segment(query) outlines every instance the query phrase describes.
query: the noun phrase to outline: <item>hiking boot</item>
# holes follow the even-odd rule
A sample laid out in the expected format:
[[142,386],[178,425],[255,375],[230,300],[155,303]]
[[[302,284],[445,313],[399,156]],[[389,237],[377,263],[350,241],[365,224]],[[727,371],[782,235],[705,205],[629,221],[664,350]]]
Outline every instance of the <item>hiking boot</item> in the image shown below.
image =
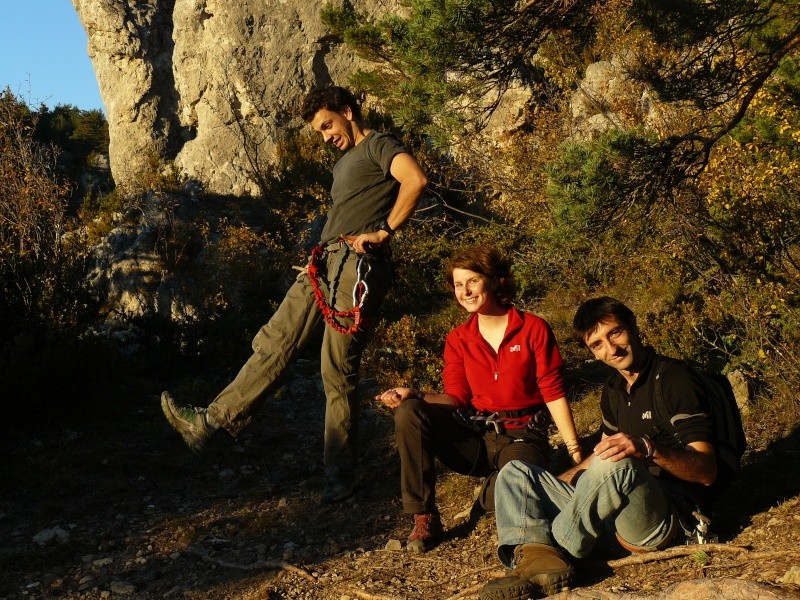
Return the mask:
[[489,581],[481,590],[479,594],[479,600],[528,600],[538,596],[538,588],[530,581],[513,576],[508,576]]
[[161,396],[161,403],[162,409],[169,423],[182,437],[187,446],[195,453],[200,453],[205,450],[206,444],[216,429],[208,424],[206,408],[190,407],[177,407],[169,391],[164,391]]
[[358,484],[358,479],[352,471],[339,471],[334,474],[328,476],[325,489],[320,500],[320,504],[331,504],[343,501],[348,499],[354,495]]
[[573,571],[572,567],[559,550],[550,545],[535,543],[517,545],[514,551],[514,567],[509,575],[528,581],[539,587],[546,596],[557,594],[563,588],[568,587]]
[[443,531],[441,520],[438,512],[431,513],[420,513],[414,515],[415,521],[415,526],[408,538],[407,545],[407,551],[415,553],[424,553],[432,548]]

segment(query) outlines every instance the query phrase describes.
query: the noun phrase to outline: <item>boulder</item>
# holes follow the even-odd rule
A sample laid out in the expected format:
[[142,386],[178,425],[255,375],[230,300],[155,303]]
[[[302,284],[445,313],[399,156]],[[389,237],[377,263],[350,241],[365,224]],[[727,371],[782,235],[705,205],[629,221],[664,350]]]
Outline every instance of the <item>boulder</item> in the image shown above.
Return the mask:
[[711,578],[684,581],[671,585],[661,592],[654,594],[648,594],[617,592],[593,589],[580,589],[551,596],[551,600],[750,600],[754,599],[765,600],[797,600],[800,595],[793,591],[746,580],[731,578]]

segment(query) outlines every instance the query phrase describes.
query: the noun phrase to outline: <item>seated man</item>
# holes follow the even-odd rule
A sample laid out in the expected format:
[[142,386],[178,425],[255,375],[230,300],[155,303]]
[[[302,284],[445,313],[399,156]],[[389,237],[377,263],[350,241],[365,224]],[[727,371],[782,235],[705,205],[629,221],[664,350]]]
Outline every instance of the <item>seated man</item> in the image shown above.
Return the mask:
[[[500,562],[512,569],[509,576],[489,582],[480,593],[481,600],[526,598],[536,593],[553,594],[569,584],[573,570],[569,559],[586,557],[604,531],[613,530],[621,545],[632,551],[653,551],[684,540],[680,519],[697,505],[705,506],[718,472],[712,423],[702,384],[687,365],[659,355],[641,343],[634,313],[617,299],[605,297],[589,300],[580,306],[573,321],[573,336],[588,347],[595,357],[616,370],[605,383],[601,397],[602,437],[586,460],[557,477],[542,468],[513,460],[501,470],[496,483],[495,498]],[[660,385],[670,423],[659,423],[654,405],[656,385]]]

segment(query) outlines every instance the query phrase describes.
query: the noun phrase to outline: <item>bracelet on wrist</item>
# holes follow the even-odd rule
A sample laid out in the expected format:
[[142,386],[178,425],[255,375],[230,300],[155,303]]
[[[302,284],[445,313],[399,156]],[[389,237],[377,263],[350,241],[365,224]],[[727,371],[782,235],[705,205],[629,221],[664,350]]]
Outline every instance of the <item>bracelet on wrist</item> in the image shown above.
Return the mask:
[[652,442],[646,434],[641,439],[645,447],[646,451],[644,458],[644,460],[649,460],[653,458],[654,454],[654,446]]

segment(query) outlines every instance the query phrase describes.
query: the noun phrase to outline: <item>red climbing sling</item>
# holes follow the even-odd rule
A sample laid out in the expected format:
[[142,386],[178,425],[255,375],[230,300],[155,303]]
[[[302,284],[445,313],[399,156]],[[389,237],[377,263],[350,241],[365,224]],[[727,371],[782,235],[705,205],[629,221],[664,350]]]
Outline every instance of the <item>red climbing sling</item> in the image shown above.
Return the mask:
[[[362,314],[361,310],[368,293],[368,286],[366,282],[366,276],[371,268],[367,262],[366,271],[362,273],[362,267],[364,263],[364,256],[359,256],[357,264],[357,279],[353,291],[353,308],[345,311],[339,311],[329,304],[319,283],[319,264],[327,250],[322,246],[315,246],[311,253],[307,272],[313,291],[316,303],[322,312],[325,322],[335,330],[341,333],[350,335],[354,334],[359,330],[362,320]],[[342,325],[338,320],[353,318],[353,323],[349,328]]]

